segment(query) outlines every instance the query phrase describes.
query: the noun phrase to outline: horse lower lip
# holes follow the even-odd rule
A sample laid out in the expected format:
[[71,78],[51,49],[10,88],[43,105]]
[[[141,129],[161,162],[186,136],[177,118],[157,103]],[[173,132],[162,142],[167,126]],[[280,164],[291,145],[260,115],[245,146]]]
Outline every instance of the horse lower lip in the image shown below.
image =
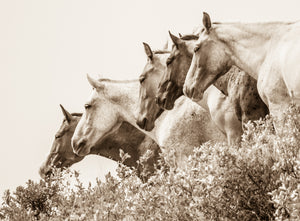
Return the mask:
[[86,155],[85,151],[86,153],[85,143],[81,143],[78,147],[75,153],[76,154],[79,156],[85,156]]

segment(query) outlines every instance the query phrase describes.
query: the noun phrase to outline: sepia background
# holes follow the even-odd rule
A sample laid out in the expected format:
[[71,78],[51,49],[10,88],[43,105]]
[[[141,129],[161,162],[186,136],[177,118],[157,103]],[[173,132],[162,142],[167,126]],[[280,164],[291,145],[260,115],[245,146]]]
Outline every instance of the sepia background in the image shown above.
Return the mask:
[[[142,42],[146,42],[154,49],[160,49],[168,39],[167,31],[189,33],[202,22],[202,12],[206,10],[210,14],[212,21],[292,21],[300,19],[299,10],[300,2],[296,0],[274,1],[253,0],[249,1],[219,0],[187,0],[183,1],[177,0],[164,1],[158,0],[147,1],[135,0],[118,1],[114,0],[109,1],[93,0],[84,1],[78,0],[54,0],[50,1],[42,0],[0,0],[0,72],[1,76],[0,87],[0,99],[1,103],[0,114],[1,119],[0,128],[0,196],[7,189],[22,185],[29,179],[39,180],[38,169],[50,149],[55,133],[58,129],[63,118],[59,105],[63,105],[71,112],[82,112],[84,103],[91,92],[91,88],[86,79],[86,73],[108,77],[114,79],[130,79],[137,78],[141,72],[146,61],[143,48]],[[96,176],[102,177],[108,171],[113,171],[116,164],[110,160],[94,156],[90,156],[73,167],[81,171],[81,179],[86,182],[94,180]]]

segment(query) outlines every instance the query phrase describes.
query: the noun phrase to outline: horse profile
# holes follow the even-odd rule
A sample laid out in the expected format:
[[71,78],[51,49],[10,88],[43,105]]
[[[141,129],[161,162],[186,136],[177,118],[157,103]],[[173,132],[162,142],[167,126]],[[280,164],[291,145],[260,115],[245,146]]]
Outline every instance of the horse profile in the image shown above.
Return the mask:
[[[95,143],[100,141],[116,130],[119,126],[124,121],[129,123],[154,139],[161,148],[162,151],[171,148],[179,149],[185,156],[193,150],[195,143],[200,144],[204,141],[202,137],[198,136],[199,132],[203,130],[211,137],[215,132],[211,129],[212,125],[208,115],[203,114],[201,118],[197,116],[196,120],[194,116],[198,114],[199,109],[197,105],[189,107],[189,112],[179,111],[174,119],[175,113],[163,112],[157,120],[155,127],[150,131],[142,130],[136,123],[136,111],[138,110],[139,98],[139,80],[127,81],[122,81],[106,79],[96,80],[87,76],[89,82],[93,88],[92,94],[85,104],[85,110],[75,130],[72,140],[73,151],[80,156],[84,156],[90,152]],[[222,139],[222,134],[218,134],[217,139]],[[199,126],[193,127],[193,122]],[[181,109],[187,108],[182,104]],[[202,110],[204,114],[206,112]]]
[[[154,164],[156,164],[159,158],[160,148],[154,141],[131,125],[125,122],[123,122],[118,130],[108,136],[102,141],[95,144],[91,149],[90,154],[99,155],[117,161],[121,161],[119,154],[120,149],[129,154],[130,158],[125,159],[124,164],[128,166],[137,168],[138,174],[143,180],[154,171]],[[53,167],[60,168],[66,168],[84,159],[85,157],[76,155],[73,151],[71,144],[71,139],[78,123],[82,115],[81,113],[74,113],[70,114],[62,105],[61,108],[64,115],[64,119],[60,128],[56,135],[49,154],[39,170],[40,175],[44,178],[51,174]],[[152,151],[145,163],[143,169],[140,166],[137,162],[143,154],[145,154],[148,149]]]
[[[195,35],[188,35],[184,36],[180,39],[174,36],[170,32],[170,36],[174,44],[173,44],[171,53],[166,62],[167,68],[163,75],[159,84],[159,89],[157,95],[157,101],[158,105],[166,109],[172,109],[176,100],[183,95],[182,89],[187,71],[191,62],[193,45],[198,37]],[[242,131],[241,124],[234,110],[234,108],[228,96],[219,91],[216,87],[212,86],[205,93],[204,99],[197,103],[210,113],[211,118],[221,132],[226,135],[228,144],[235,144],[240,142]]]
[[[267,107],[260,98],[257,91],[256,80],[233,65],[227,73],[222,76],[217,80],[205,91],[204,100],[208,109],[212,114],[212,118],[223,132],[224,130],[226,134],[235,134],[237,135],[241,133],[241,126],[233,127],[225,127],[226,123],[228,125],[232,124],[236,125],[248,122],[250,120],[256,120],[264,116],[269,112]],[[198,39],[198,35],[186,35],[179,38],[169,33],[173,43],[171,54],[167,60],[167,69],[163,76],[159,86],[158,99],[158,104],[166,109],[172,108],[176,99],[183,94],[182,90],[187,72],[191,64],[195,45]],[[212,92],[217,89],[227,96],[225,100],[218,99],[212,95]],[[219,116],[225,115],[226,110],[237,116],[232,115],[231,117],[215,119],[213,114],[220,112]],[[223,104],[217,104],[218,108],[213,107],[214,101],[223,101]],[[237,131],[235,132],[230,132],[229,129]],[[220,92],[217,96],[222,96]],[[200,106],[204,102],[199,102]],[[231,106],[231,109],[225,106]],[[224,109],[218,107],[220,107],[226,107]],[[226,133],[226,128],[228,132]]]
[[234,65],[248,73],[252,77],[257,80],[257,88],[260,96],[264,103],[268,106],[270,113],[276,116],[280,116],[283,110],[292,102],[298,105],[300,104],[300,65],[299,61],[300,55],[300,22],[276,22],[254,23],[211,23],[210,17],[207,13],[203,13],[203,23],[204,27],[194,48],[194,53],[191,65],[187,74],[183,90],[185,95],[197,101],[201,99],[205,90]]
[[[220,136],[220,132],[215,130],[216,127],[210,118],[209,114],[202,108],[188,99],[183,97],[176,103],[174,109],[171,111],[165,111],[156,104],[156,96],[158,89],[158,85],[166,68],[166,60],[171,52],[163,50],[152,51],[149,45],[143,42],[145,52],[147,56],[147,61],[139,78],[140,83],[139,98],[139,106],[137,120],[137,125],[143,129],[150,131],[155,127],[159,127],[159,123],[156,119],[161,122],[163,118],[171,120],[163,120],[166,124],[170,125],[170,131],[185,131],[184,136],[180,136],[182,140],[187,139],[191,142],[183,149],[188,149],[188,146],[198,146],[203,142],[210,140],[218,140],[219,136],[224,139],[224,136]],[[181,140],[180,145],[184,144]],[[164,116],[162,118],[161,116],[163,112]],[[199,120],[195,120],[198,116]],[[189,128],[193,128],[191,132]],[[182,116],[186,116],[183,119]],[[207,125],[204,128],[203,125]],[[216,132],[212,132],[213,129]],[[190,151],[186,152],[190,154]]]

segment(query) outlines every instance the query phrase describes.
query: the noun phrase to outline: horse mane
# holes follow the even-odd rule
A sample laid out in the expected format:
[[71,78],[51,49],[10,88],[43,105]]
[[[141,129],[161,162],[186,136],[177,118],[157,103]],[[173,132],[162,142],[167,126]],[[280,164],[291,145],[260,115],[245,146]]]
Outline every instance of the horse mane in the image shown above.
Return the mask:
[[166,54],[171,52],[167,50],[166,50],[156,50],[152,52],[155,54]]
[[137,81],[139,81],[135,79],[131,80],[117,80],[106,78],[99,78],[98,81],[100,82],[104,82],[119,83],[132,83]]
[[84,114],[82,113],[71,113],[72,116],[76,116],[80,117]]
[[189,35],[185,35],[180,38],[180,39],[185,40],[198,40],[199,36],[194,34],[187,34]]

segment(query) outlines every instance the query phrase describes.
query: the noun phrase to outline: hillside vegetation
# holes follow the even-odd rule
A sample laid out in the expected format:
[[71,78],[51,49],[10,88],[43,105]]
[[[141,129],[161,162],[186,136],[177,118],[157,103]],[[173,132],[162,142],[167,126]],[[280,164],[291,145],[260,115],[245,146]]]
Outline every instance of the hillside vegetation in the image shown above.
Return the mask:
[[[240,147],[231,147],[225,144],[217,144],[207,143],[194,149],[194,153],[189,158],[184,169],[177,169],[171,151],[157,167],[154,175],[143,183],[137,176],[137,171],[127,167],[120,163],[117,172],[117,178],[106,174],[106,181],[102,182],[98,180],[95,186],[84,187],[78,178],[77,172],[56,170],[55,174],[47,180],[41,180],[37,183],[29,180],[26,185],[17,187],[13,193],[6,191],[3,196],[3,203],[0,209],[0,217],[4,220],[141,220],[260,220],[300,220],[300,112],[298,108],[292,106],[286,113],[285,118],[276,125],[283,125],[274,129],[273,124],[274,119],[269,116],[265,119],[247,124]],[[140,161],[141,167],[147,158],[147,153]],[[124,153],[120,153],[124,161],[128,155]]]

